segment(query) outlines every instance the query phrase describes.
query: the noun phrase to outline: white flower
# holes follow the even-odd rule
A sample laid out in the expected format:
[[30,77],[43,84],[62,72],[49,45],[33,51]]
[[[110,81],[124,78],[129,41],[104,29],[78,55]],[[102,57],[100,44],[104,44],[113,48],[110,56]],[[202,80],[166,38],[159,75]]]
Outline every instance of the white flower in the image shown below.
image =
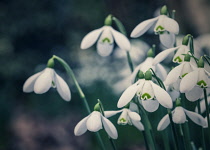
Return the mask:
[[128,125],[133,125],[138,129],[141,131],[145,130],[144,129],[144,127],[142,123],[140,122],[141,118],[139,114],[135,112],[138,112],[138,109],[136,104],[131,102],[128,110],[128,108],[123,108],[122,110],[116,111],[105,111],[104,114],[105,112],[105,117],[110,117],[114,115],[116,115],[116,114],[121,112],[121,114],[118,120],[118,124],[121,125],[125,125],[130,124]]
[[154,58],[150,57],[147,57],[144,62],[143,62],[139,65],[136,67],[131,76],[131,80],[133,84],[134,82],[138,72],[141,71],[145,73],[145,72],[151,68],[155,71],[156,74],[157,72],[157,76],[162,80],[166,80],[165,79],[167,75],[167,72],[164,67],[160,64],[153,65],[152,63],[153,63]]
[[[99,55],[104,56],[108,56],[112,52],[114,45],[114,40],[118,46],[122,49],[128,51],[130,50],[130,43],[126,36],[125,36],[121,33],[115,30],[110,26],[103,26],[103,27],[92,31],[86,35],[83,39],[81,43],[81,49],[86,49],[90,47],[98,40],[97,45],[97,50],[99,54]],[[98,39],[99,37],[99,41]]]
[[191,72],[195,69],[197,68],[191,64],[193,63],[189,62],[186,61],[182,63],[170,71],[164,82],[166,86],[168,86],[176,82],[178,82],[176,81],[180,78],[181,79],[186,75]]
[[163,45],[167,47],[171,45],[175,40],[175,38],[174,34],[178,34],[179,32],[179,27],[178,23],[174,20],[165,15],[161,15],[157,17],[154,17],[156,18],[146,20],[137,25],[134,29],[131,34],[131,37],[135,37],[134,38],[138,37],[142,35],[147,31],[156,23],[154,30],[155,34],[159,34],[160,36],[160,40]]
[[[205,100],[203,97],[200,101],[200,112],[201,114],[205,112],[206,110]],[[209,106],[210,104],[210,95],[209,96],[210,93],[210,88],[207,88],[207,95],[209,95],[207,98],[208,104]],[[196,106],[195,111],[196,112],[198,112],[198,106]],[[203,93],[202,96],[204,96]]]
[[33,91],[38,94],[42,94],[46,92],[51,88],[49,87],[56,87],[57,90],[60,95],[64,100],[69,101],[70,101],[71,97],[70,89],[69,88],[65,81],[56,73],[54,69],[50,68],[47,68],[40,72],[39,72],[28,78],[24,84],[23,89],[24,92],[28,93]]
[[[204,128],[208,128],[208,124],[207,122],[207,124],[202,127]],[[206,123],[207,121],[208,123],[207,117],[207,115],[205,118]],[[209,116],[210,118],[210,113]]]
[[[204,118],[200,115],[194,112],[190,111],[187,110],[180,106],[176,107],[172,112],[172,119],[174,123],[178,124],[182,124],[186,122],[187,121],[186,116],[186,115],[195,123],[201,126],[206,126],[207,123]],[[157,130],[160,131],[164,130],[169,124],[170,122],[169,116],[168,114],[164,116],[161,120],[158,125]]]
[[83,134],[88,130],[92,132],[96,132],[103,128],[104,126],[104,128],[107,133],[111,138],[116,139],[118,138],[118,134],[116,129],[114,125],[106,118],[99,112],[97,111],[93,111],[92,113],[80,121],[76,126],[74,130],[74,134],[77,136],[79,136]]
[[[169,86],[165,85],[165,83],[163,82],[165,86],[166,88],[166,90],[171,97],[174,103],[176,100],[176,99],[180,97],[180,93],[178,89],[177,91],[178,87],[177,89],[176,85],[177,87],[177,83],[171,84]],[[179,80],[178,82],[180,82]]]
[[136,94],[141,100],[143,107],[149,112],[153,112],[157,110],[159,106],[159,103],[163,106],[171,109],[173,105],[172,100],[168,93],[163,89],[159,86],[154,83],[150,80],[139,79],[137,82],[130,86],[124,91],[119,100],[117,105],[119,109],[129,103]]

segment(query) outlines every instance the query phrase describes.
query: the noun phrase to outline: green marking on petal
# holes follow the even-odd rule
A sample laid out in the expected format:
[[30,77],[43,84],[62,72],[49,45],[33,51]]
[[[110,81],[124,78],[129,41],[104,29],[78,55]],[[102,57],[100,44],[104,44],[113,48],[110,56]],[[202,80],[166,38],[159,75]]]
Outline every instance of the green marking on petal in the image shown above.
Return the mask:
[[198,85],[202,88],[203,88],[207,87],[207,83],[203,80],[202,80],[198,82],[197,81],[197,85]]
[[188,74],[189,73],[186,73],[182,75],[182,78]]
[[109,38],[105,38],[101,41],[104,43],[106,42],[111,43],[111,40]]
[[179,55],[178,57],[174,58],[174,60],[172,61],[180,63],[183,61],[180,57]]
[[156,27],[155,31],[157,32],[155,33],[163,34],[165,30],[165,28],[160,25],[157,27]]
[[146,93],[145,93],[140,97],[145,100],[150,99],[152,98],[150,94]]

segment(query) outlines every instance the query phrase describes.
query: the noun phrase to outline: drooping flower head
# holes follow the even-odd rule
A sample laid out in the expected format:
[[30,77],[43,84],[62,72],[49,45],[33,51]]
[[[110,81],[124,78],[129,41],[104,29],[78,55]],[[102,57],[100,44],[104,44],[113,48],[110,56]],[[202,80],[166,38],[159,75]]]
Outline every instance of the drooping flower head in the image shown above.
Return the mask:
[[110,14],[105,20],[105,25],[102,27],[98,29],[92,31],[86,35],[83,39],[81,43],[81,49],[86,49],[90,47],[95,43],[97,42],[97,50],[98,54],[105,57],[105,56],[109,56],[112,52],[114,47],[114,42],[122,49],[128,51],[130,50],[130,43],[126,36],[121,33],[117,31],[111,27],[112,23],[112,17]]
[[35,91],[34,92],[37,94],[42,94],[48,91],[51,87],[56,88],[58,92],[63,99],[70,102],[71,96],[70,90],[66,82],[57,74],[53,68],[54,66],[54,61],[55,60],[51,59],[48,61],[47,68],[42,71],[37,73],[30,77],[26,80],[23,86],[23,91],[27,93]]

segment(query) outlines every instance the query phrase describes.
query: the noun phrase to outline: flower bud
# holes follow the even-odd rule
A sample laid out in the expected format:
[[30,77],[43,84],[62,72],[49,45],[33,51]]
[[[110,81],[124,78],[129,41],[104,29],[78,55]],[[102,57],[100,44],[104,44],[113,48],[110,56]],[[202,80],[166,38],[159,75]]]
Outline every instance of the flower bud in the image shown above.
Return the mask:
[[112,15],[108,15],[105,20],[104,23],[104,25],[109,26],[113,25],[112,24],[112,18],[113,16]]
[[151,47],[147,53],[147,57],[154,57],[154,53],[152,48]]
[[181,100],[182,99],[178,98],[176,100],[176,104],[177,108],[179,106],[181,106]]
[[47,67],[49,68],[53,68],[54,66],[54,58],[52,58],[48,60]]
[[190,62],[191,56],[188,54],[186,54],[184,58],[185,63],[186,62]]
[[198,68],[204,68],[204,62],[202,57],[201,56],[198,62]]
[[145,76],[145,80],[152,80],[152,74],[150,70],[148,70],[147,72],[146,70]]
[[168,14],[168,10],[166,5],[164,5],[160,10],[160,14],[163,15],[167,15]]
[[140,70],[137,75],[137,78],[140,79],[144,79],[144,73]]
[[94,107],[94,111],[96,111],[100,112],[100,104],[98,102]]
[[182,41],[182,45],[186,45],[187,46],[189,41],[189,37],[190,35],[189,34],[185,36]]

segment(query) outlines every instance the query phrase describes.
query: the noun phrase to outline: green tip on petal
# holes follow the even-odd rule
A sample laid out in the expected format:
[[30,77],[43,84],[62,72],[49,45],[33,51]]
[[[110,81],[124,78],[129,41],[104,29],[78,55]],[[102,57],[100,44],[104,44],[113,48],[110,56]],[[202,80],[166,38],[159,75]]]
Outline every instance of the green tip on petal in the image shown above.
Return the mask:
[[152,74],[150,70],[148,70],[147,72],[146,70],[145,76],[145,80],[152,80]]
[[113,25],[112,24],[112,20],[113,16],[111,14],[107,16],[104,22],[104,25],[109,26]]
[[198,68],[204,68],[204,62],[202,57],[201,56],[198,62]]
[[98,102],[94,107],[94,111],[99,111],[100,113],[100,104]]
[[48,60],[47,67],[50,68],[54,68],[54,58],[52,58]]
[[191,56],[188,54],[186,54],[184,58],[185,63],[186,62],[190,62]]
[[182,99],[178,98],[176,100],[176,104],[177,108],[179,106],[181,106],[181,100]]
[[192,35],[189,34],[185,36],[182,41],[182,45],[186,45],[187,46],[189,41],[189,37]]
[[147,57],[154,57],[153,47],[152,49],[151,47],[147,53]]
[[140,70],[137,75],[137,78],[140,79],[144,79],[144,73]]
[[160,10],[160,14],[163,15],[168,15],[168,10],[166,5],[164,5]]

